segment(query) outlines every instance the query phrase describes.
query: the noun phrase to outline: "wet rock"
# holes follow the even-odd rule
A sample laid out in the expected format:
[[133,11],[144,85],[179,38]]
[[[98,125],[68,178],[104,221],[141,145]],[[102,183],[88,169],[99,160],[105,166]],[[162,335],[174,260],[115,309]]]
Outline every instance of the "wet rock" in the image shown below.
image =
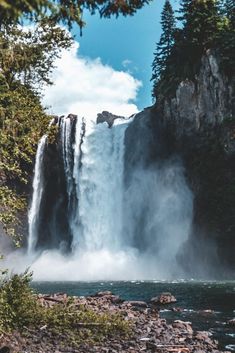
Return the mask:
[[10,353],[10,348],[7,346],[2,346],[4,347],[0,348],[0,353]]
[[179,307],[173,307],[171,310],[174,312],[183,312],[183,309]]
[[228,321],[228,325],[231,326],[235,327],[235,318],[232,319]]
[[146,302],[142,301],[129,301],[129,304],[134,307],[145,308],[149,307],[148,306]]
[[176,320],[172,323],[172,327],[175,328],[177,328],[183,331],[185,331],[189,334],[192,334],[193,332],[192,326],[191,322],[185,322],[180,320]]
[[112,295],[111,298],[110,297],[112,303],[115,304],[120,304],[124,302],[125,301],[118,296],[114,295]]
[[108,126],[111,127],[112,127],[112,124],[113,126],[115,120],[118,119],[125,119],[124,117],[115,115],[111,113],[108,112],[108,111],[104,111],[101,113],[97,114],[97,124],[105,122],[107,122]]
[[102,297],[107,296],[111,296],[114,294],[110,291],[102,291],[97,293],[93,296],[96,297]]
[[166,304],[175,303],[177,301],[175,297],[170,293],[166,292],[167,293],[162,293],[160,296],[154,297],[151,299],[151,303],[154,304]]

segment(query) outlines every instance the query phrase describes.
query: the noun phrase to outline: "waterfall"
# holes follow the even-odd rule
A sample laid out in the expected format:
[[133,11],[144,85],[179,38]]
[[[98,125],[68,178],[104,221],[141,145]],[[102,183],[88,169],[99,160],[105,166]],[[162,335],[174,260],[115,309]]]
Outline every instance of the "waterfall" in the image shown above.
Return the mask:
[[128,123],[118,119],[110,130],[106,124],[91,125],[87,130],[84,140],[82,145],[80,139],[82,133],[78,130],[75,150],[79,150],[78,144],[80,146],[81,162],[81,168],[75,163],[75,180],[77,187],[77,192],[79,203],[79,210],[78,212],[79,224],[74,226],[74,234],[73,245],[75,249],[78,244],[85,250],[95,250],[105,248],[115,248],[120,246],[122,226],[122,207],[123,185],[124,151],[124,136]]
[[39,142],[36,155],[35,168],[33,183],[33,194],[32,201],[28,216],[29,229],[28,246],[28,252],[30,253],[34,251],[38,235],[38,225],[40,213],[40,206],[42,197],[43,187],[42,167],[43,163],[44,151],[47,139],[47,135],[44,135]]
[[[33,252],[36,244],[39,249],[45,250],[33,266],[36,278],[41,279],[133,279],[168,278],[182,275],[181,267],[178,262],[178,256],[189,236],[192,219],[192,196],[184,177],[184,168],[177,158],[170,157],[163,161],[158,157],[156,136],[149,139],[150,131],[145,131],[141,124],[139,129],[132,130],[136,123],[134,118],[129,120],[111,115],[112,121],[96,124],[90,120],[71,117],[61,118],[58,122],[60,132],[57,144],[44,149],[47,137],[43,137],[39,144],[36,159],[32,206],[29,213],[29,253]],[[48,156],[43,175],[42,171],[44,153]],[[65,248],[70,256],[63,257],[60,252]],[[45,266],[51,270],[45,271]]]

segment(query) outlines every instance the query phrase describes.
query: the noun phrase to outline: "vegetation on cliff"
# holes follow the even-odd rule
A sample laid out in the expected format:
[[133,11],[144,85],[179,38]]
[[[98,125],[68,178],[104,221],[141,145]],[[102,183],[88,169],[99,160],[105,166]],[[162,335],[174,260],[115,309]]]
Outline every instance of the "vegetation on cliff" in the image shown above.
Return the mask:
[[59,57],[61,50],[65,48],[69,48],[72,42],[71,36],[64,30],[45,20],[40,22],[33,28],[23,28],[13,24],[2,26],[0,34],[0,148],[1,152],[0,157],[0,221],[8,234],[14,236],[16,227],[18,220],[17,215],[20,210],[26,206],[22,193],[25,189],[24,185],[29,181],[29,174],[32,170],[32,162],[34,158],[39,139],[47,130],[50,117],[46,113],[40,102],[41,91],[44,84],[51,84],[50,75],[55,59]]
[[182,0],[177,18],[179,26],[175,28],[175,22],[172,8],[168,0],[166,2],[162,14],[162,28],[163,32],[157,46],[153,63],[153,72],[152,76],[153,84],[153,97],[158,98],[168,95],[174,94],[177,86],[180,82],[186,79],[194,80],[200,69],[202,55],[209,49],[215,50],[220,55],[220,66],[230,78],[234,73],[235,61],[235,5],[233,0]]

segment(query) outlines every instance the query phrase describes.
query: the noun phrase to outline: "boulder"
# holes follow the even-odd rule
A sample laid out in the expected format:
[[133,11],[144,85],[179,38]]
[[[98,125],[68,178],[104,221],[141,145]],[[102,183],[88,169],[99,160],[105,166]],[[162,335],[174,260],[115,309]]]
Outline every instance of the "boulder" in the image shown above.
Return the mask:
[[180,320],[176,320],[172,323],[172,327],[175,328],[176,328],[182,331],[186,331],[188,334],[192,334],[193,332],[192,326],[191,322],[185,322]]
[[93,296],[96,297],[102,297],[107,296],[111,296],[114,294],[110,291],[102,291],[97,293]]
[[167,293],[162,293],[160,296],[154,297],[151,299],[151,303],[154,304],[166,304],[175,303],[177,301],[175,297],[170,293],[166,292]]
[[146,302],[142,301],[129,301],[129,304],[131,304],[131,306],[142,308],[147,308],[148,306]]
[[227,324],[230,326],[231,326],[235,327],[235,318],[234,318],[230,320],[229,320]]
[[0,353],[10,353],[10,348],[8,346],[4,346],[0,348]]
[[102,111],[104,112],[97,114],[97,124],[106,122],[108,125],[110,129],[114,123],[115,120],[118,119],[126,119],[122,116],[118,116],[113,114],[106,111]]

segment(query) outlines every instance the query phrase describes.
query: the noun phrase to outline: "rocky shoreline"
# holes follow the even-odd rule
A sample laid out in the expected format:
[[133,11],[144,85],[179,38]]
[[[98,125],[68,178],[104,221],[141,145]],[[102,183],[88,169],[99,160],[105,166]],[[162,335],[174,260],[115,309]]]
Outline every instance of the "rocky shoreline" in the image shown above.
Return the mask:
[[[218,348],[218,342],[214,340],[209,332],[203,331],[194,331],[191,323],[178,320],[176,320],[170,324],[164,319],[160,317],[159,310],[159,305],[166,303],[174,302],[177,300],[169,293],[165,293],[159,297],[155,297],[149,304],[143,301],[125,301],[108,291],[104,292],[100,292],[92,296],[84,297],[70,297],[65,294],[61,293],[50,295],[38,295],[37,298],[41,305],[46,308],[50,308],[58,304],[65,305],[72,299],[74,310],[78,310],[82,306],[99,314],[115,314],[120,315],[120,318],[129,324],[130,332],[124,337],[122,334],[108,335],[100,342],[83,340],[76,349],[70,341],[65,345],[61,343],[64,342],[63,337],[54,336],[52,331],[48,330],[47,325],[41,327],[36,331],[25,327],[26,332],[24,335],[17,332],[10,334],[2,334],[0,337],[0,353],[105,353],[131,353],[142,352],[151,353],[155,352],[164,353],[168,352],[187,353],[222,353]],[[86,330],[86,324],[78,323],[80,330]],[[102,325],[90,323],[89,326]]]

